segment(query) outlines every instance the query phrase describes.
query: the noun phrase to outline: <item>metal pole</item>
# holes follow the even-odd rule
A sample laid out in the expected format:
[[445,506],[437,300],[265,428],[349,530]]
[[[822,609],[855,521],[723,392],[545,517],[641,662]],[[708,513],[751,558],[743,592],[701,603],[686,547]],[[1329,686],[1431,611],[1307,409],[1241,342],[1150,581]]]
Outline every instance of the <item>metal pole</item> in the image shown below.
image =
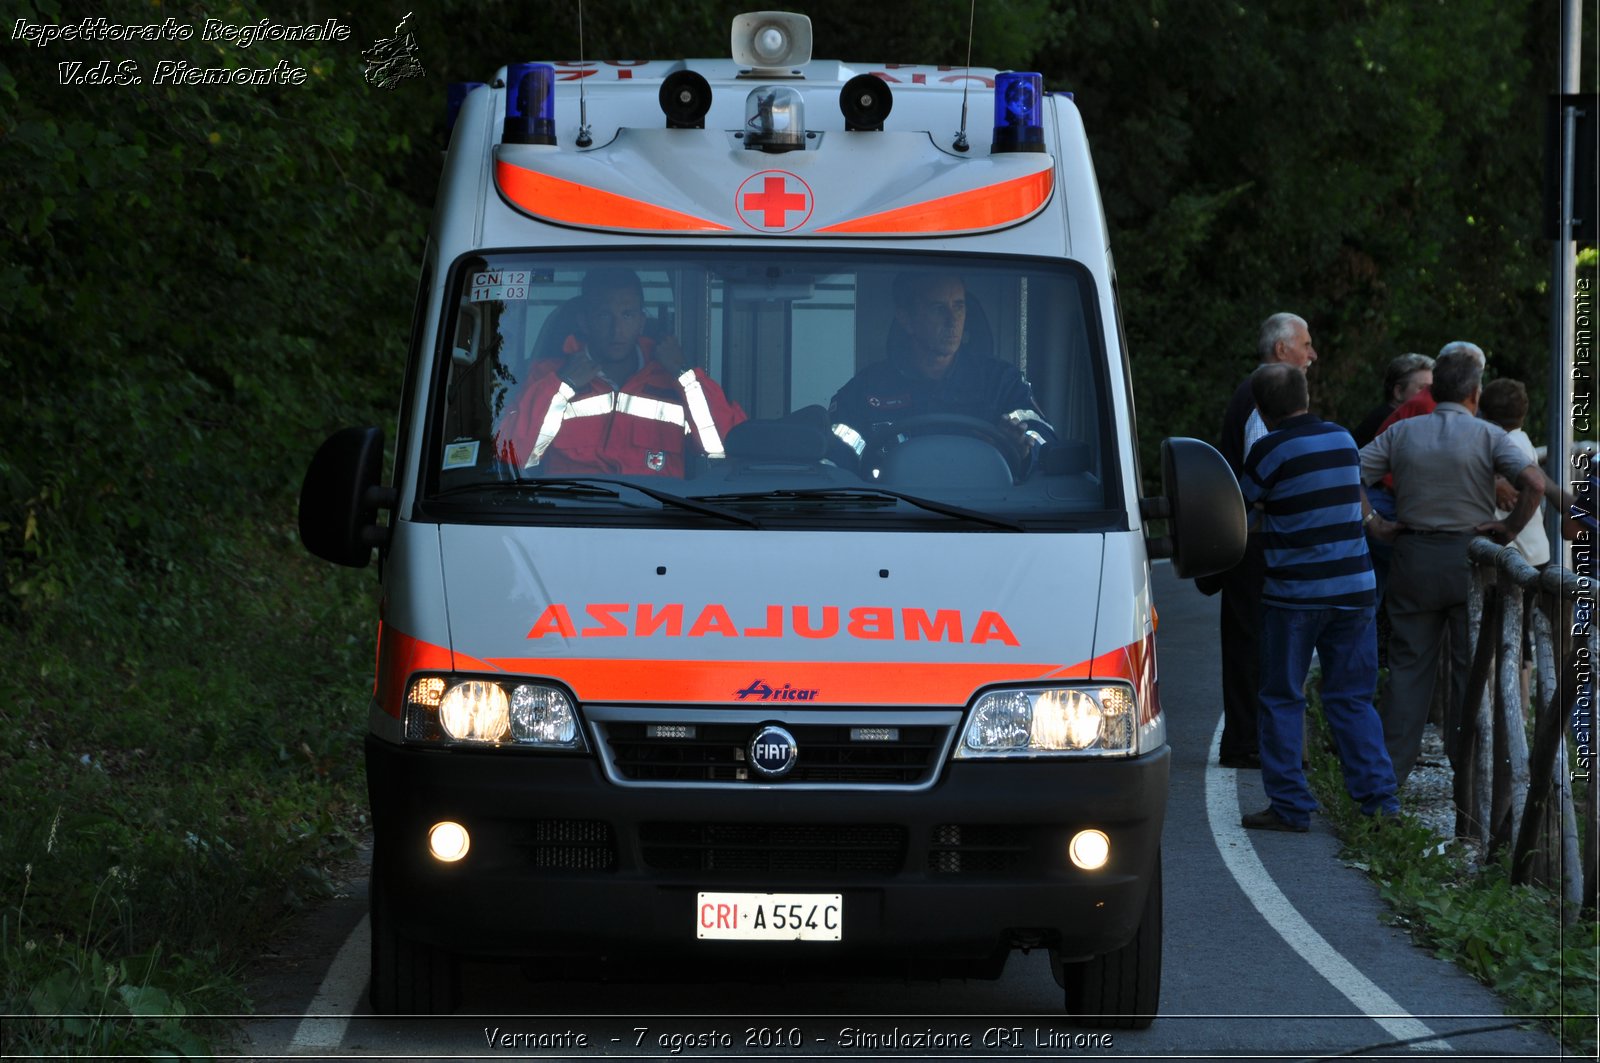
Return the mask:
[[[1576,115],[1572,108],[1563,107],[1559,122],[1561,199],[1560,226],[1553,253],[1550,383],[1548,391],[1548,473],[1557,484],[1567,487],[1571,479],[1568,465],[1572,430],[1571,390],[1575,340],[1574,327],[1575,245],[1571,237],[1573,209],[1572,171],[1575,148]],[[1559,93],[1572,94],[1580,91],[1582,0],[1563,0]],[[1563,567],[1570,567],[1570,550],[1560,536],[1561,515],[1555,506],[1546,506],[1546,532],[1554,549],[1552,560]]]

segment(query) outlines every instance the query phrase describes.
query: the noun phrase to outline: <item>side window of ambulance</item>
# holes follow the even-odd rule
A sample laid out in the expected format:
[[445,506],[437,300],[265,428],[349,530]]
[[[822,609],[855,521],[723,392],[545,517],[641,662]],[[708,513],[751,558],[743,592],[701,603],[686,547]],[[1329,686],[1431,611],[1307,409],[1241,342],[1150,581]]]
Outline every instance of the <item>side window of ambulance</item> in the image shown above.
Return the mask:
[[455,319],[447,375],[444,439],[447,444],[486,439],[492,430],[496,407],[503,402],[503,377],[500,357],[504,338],[501,331],[508,318],[502,303],[478,302],[459,305]]

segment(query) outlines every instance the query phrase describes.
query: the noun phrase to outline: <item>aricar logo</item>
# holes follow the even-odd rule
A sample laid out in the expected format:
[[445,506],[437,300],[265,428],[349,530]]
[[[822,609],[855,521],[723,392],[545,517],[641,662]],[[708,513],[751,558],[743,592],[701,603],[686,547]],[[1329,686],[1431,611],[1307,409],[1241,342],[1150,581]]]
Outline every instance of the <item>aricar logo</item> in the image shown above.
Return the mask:
[[736,692],[735,697],[741,701],[753,698],[762,701],[801,701],[816,700],[819,690],[794,688],[788,683],[784,683],[781,688],[775,689],[758,677],[747,687]]

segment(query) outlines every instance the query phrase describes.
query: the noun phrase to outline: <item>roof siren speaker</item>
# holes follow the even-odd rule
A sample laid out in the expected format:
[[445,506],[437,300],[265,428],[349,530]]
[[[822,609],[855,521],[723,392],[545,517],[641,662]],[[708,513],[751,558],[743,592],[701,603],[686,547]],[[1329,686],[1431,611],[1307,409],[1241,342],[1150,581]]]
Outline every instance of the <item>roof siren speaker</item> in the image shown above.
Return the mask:
[[841,89],[839,103],[847,131],[881,131],[885,120],[892,108],[892,93],[887,83],[879,77],[869,74],[861,74],[850,79]]
[[734,63],[751,68],[740,75],[761,78],[799,76],[799,68],[810,62],[812,54],[812,34],[810,18],[801,14],[777,11],[764,11],[736,15],[732,22],[731,49]]
[[712,90],[707,80],[699,73],[686,69],[673,72],[664,79],[659,94],[659,102],[666,119],[666,129],[704,129],[704,119],[712,102]]

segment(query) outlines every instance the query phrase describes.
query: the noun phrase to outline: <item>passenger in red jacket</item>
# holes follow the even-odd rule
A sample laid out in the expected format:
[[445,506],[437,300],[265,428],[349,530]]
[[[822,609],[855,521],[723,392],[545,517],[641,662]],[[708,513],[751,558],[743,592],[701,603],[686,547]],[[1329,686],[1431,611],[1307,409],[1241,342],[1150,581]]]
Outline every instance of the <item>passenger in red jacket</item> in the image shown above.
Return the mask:
[[682,369],[682,350],[671,335],[655,341],[644,335],[643,289],[637,274],[624,269],[595,269],[585,277],[580,298],[582,329],[564,338],[561,355],[535,362],[525,389],[501,419],[495,444],[502,459],[534,475],[652,475],[684,477],[686,453],[695,452],[714,459],[724,457],[723,441],[728,431],[747,416],[702,369]]

